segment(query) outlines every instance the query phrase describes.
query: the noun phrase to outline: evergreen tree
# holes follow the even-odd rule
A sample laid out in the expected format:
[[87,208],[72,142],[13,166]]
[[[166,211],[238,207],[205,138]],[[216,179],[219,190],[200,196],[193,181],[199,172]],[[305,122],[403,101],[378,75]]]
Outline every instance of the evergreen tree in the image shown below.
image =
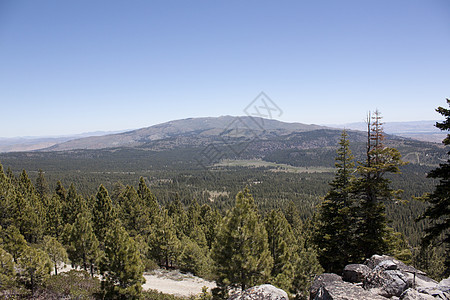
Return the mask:
[[25,170],[23,170],[19,178],[15,196],[15,201],[13,209],[13,222],[23,235],[28,242],[35,243],[42,238],[45,228],[45,212],[43,204],[37,195],[34,187]]
[[167,211],[168,215],[172,218],[174,226],[175,226],[176,232],[178,239],[182,239],[184,235],[187,235],[188,229],[188,223],[189,223],[187,215],[182,203],[180,200],[178,193],[175,194],[175,199],[167,204]]
[[63,208],[61,203],[60,198],[55,192],[52,197],[46,198],[46,232],[47,234],[58,238],[62,232],[64,221],[63,223],[62,212]]
[[36,289],[36,287],[42,284],[44,280],[50,277],[50,273],[52,268],[52,264],[50,259],[47,254],[43,250],[27,246],[25,250],[21,254],[18,259],[17,263],[18,267],[18,273],[19,281],[23,282],[29,289],[31,289],[33,296]]
[[11,184],[10,180],[3,170],[3,167],[0,163],[0,226],[7,227],[12,224],[14,219],[15,197],[15,190],[13,185]]
[[144,203],[145,206],[148,210],[151,218],[152,224],[159,214],[160,210],[160,208],[156,198],[148,186],[147,186],[143,177],[140,177],[138,190],[138,194]]
[[301,232],[303,227],[303,223],[300,216],[300,212],[298,208],[291,199],[288,204],[285,210],[285,217],[288,222],[290,225],[295,235],[298,236]]
[[13,224],[6,229],[0,231],[0,237],[2,241],[1,246],[5,250],[13,256],[14,262],[17,262],[18,258],[22,252],[26,249],[27,243],[24,237],[17,228]]
[[399,167],[405,164],[401,159],[401,154],[394,148],[387,147],[383,145],[384,135],[380,114],[377,110],[373,117],[368,116],[368,126],[366,156],[366,161],[358,165],[357,170],[360,176],[355,182],[353,192],[358,202],[357,212],[355,246],[355,253],[354,257],[355,261],[362,260],[377,253],[383,253],[389,249],[387,242],[388,229],[384,202],[398,198],[401,191],[394,191],[390,186],[390,180],[386,178],[386,174],[391,173],[400,173]]
[[44,250],[48,255],[53,264],[56,276],[58,273],[58,265],[62,263],[67,263],[68,261],[68,256],[66,250],[62,244],[54,237],[49,236],[45,236],[44,239],[43,244],[43,248]]
[[143,266],[141,261],[139,252],[134,241],[120,224],[114,224],[111,229],[107,231],[105,242],[105,255],[102,260],[101,265],[101,272],[104,278],[102,284],[108,299],[137,299],[141,296],[142,285],[145,281],[143,277]]
[[[450,275],[450,158],[448,158],[446,163],[439,164],[439,167],[431,171],[428,175],[429,178],[439,179],[439,182],[434,191],[430,194],[425,196],[425,199],[430,205],[424,213],[422,218],[430,219],[431,223],[431,226],[425,230],[426,234],[422,240],[423,249],[430,245],[433,240],[436,240],[444,244],[446,254],[444,274],[446,276]],[[450,110],[439,106],[436,111],[446,118],[444,121],[435,123],[437,128],[448,131],[450,130]],[[443,144],[447,146],[450,145],[450,134],[447,134],[447,137],[443,140]],[[447,99],[447,104],[450,105],[450,99]],[[447,154],[450,155],[450,150]]]
[[354,229],[355,214],[354,209],[353,200],[350,196],[352,185],[354,178],[353,174],[354,170],[353,156],[349,147],[348,135],[345,130],[342,133],[337,152],[335,167],[336,171],[335,177],[330,184],[331,188],[325,197],[319,208],[319,213],[317,223],[317,227],[314,239],[319,249],[319,260],[327,272],[340,273],[346,264],[358,262],[359,257],[357,259],[353,257],[355,236]]
[[68,191],[64,198],[65,198],[65,202],[63,203],[62,214],[63,222],[66,224],[73,224],[79,212],[80,213],[81,212],[84,200],[83,200],[82,196],[78,195],[78,194],[75,187],[73,183],[70,186]]
[[180,241],[177,236],[175,227],[172,219],[168,214],[167,210],[163,210],[158,218],[155,222],[154,230],[152,232],[149,237],[149,245],[152,256],[160,265],[164,265],[168,269],[172,264],[176,260],[179,253],[180,247]]
[[94,233],[92,223],[91,217],[88,211],[86,211],[78,214],[78,215],[73,225],[67,224],[65,228],[66,238],[66,243],[68,247],[68,255],[73,265],[80,265],[85,271],[90,270],[91,275],[94,275],[95,266],[101,254],[99,247],[99,243]]
[[206,240],[208,248],[211,249],[216,236],[217,230],[216,230],[218,226],[222,220],[222,217],[217,209],[212,209],[208,204],[204,204],[201,208],[200,215],[200,226],[202,227]]
[[151,213],[150,208],[146,206],[144,202],[140,197],[134,187],[127,186],[123,192],[119,197],[120,212],[119,214],[124,226],[131,236],[142,235],[146,236],[150,233],[152,225],[152,217]]
[[243,288],[243,290],[250,286],[266,282],[270,277],[273,261],[271,257],[267,240],[267,233],[263,224],[260,222],[255,203],[247,187],[243,192],[239,192],[236,197],[236,204],[227,214],[218,230],[217,237],[212,250],[212,256],[217,266],[218,286],[226,290],[227,286]]
[[67,193],[64,187],[61,182],[61,181],[58,180],[56,184],[55,192],[59,197],[62,203],[65,203],[66,199],[66,195]]
[[94,232],[101,245],[104,243],[105,239],[106,231],[115,223],[116,215],[112,202],[109,196],[106,188],[101,184],[96,195],[93,211],[93,226]]
[[298,249],[295,237],[290,226],[283,213],[279,210],[272,210],[267,216],[265,220],[265,227],[268,234],[268,241],[269,249],[273,259],[273,267],[271,273],[275,285],[287,291],[291,290],[295,271],[295,265],[298,259],[297,250]]
[[36,182],[35,186],[36,188],[36,192],[41,199],[43,199],[47,197],[49,193],[49,186],[42,169],[39,169],[38,173],[38,177],[36,178]]
[[297,299],[309,299],[309,294],[310,288],[315,276],[319,275],[323,273],[323,269],[319,262],[316,250],[314,248],[306,246],[305,242],[300,237],[299,242],[298,259],[295,266],[295,271],[293,281],[293,286],[291,290],[292,292],[297,294]]
[[207,248],[203,248],[196,243],[192,238],[184,237],[181,241],[182,248],[181,252],[177,261],[178,265],[182,271],[187,271],[192,273],[203,278],[211,277],[212,269],[213,262],[209,255]]
[[15,266],[12,255],[10,254],[2,248],[0,246],[0,293],[5,290],[12,288],[15,284]]

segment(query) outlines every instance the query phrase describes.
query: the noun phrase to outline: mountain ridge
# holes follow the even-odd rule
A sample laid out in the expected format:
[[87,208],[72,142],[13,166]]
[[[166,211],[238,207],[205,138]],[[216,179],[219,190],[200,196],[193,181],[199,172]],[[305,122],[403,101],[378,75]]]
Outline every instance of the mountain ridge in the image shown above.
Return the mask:
[[253,136],[259,136],[263,134],[284,135],[294,132],[304,132],[327,128],[329,127],[311,124],[293,123],[282,122],[277,120],[245,116],[223,116],[217,117],[189,118],[171,121],[147,127],[121,133],[95,137],[89,137],[67,141],[42,150],[47,151],[60,151],[84,149],[101,149],[123,147],[140,147],[150,142],[185,136],[195,138],[230,137],[232,134],[234,138],[244,137],[249,138]]

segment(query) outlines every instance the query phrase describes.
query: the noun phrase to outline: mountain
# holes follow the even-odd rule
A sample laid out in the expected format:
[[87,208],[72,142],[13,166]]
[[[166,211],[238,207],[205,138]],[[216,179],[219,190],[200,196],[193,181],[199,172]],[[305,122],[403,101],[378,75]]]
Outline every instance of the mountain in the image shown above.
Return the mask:
[[[428,121],[422,121],[400,122],[387,122],[383,125],[384,131],[388,134],[411,138],[418,140],[430,142],[441,142],[445,138],[447,134],[435,127],[436,122],[441,122],[438,120],[430,120]],[[359,130],[363,131],[367,130],[367,124],[363,122],[358,122],[354,123],[340,124],[327,125],[335,128],[345,128],[355,130]]]
[[35,137],[31,136],[27,137],[0,138],[0,152],[14,152],[33,151],[48,148],[57,144],[63,143],[68,141],[85,137],[92,137],[99,136],[116,133],[122,132],[124,131],[97,131],[95,132],[90,132],[72,135],[62,136]]
[[184,144],[196,144],[209,141],[218,137],[223,139],[238,138],[244,138],[276,136],[286,135],[295,132],[305,132],[328,128],[323,126],[297,123],[287,123],[269,119],[256,118],[245,116],[241,117],[225,116],[219,117],[191,118],[172,121],[136,130],[115,134],[77,139],[61,143],[45,149],[47,151],[62,151],[80,149],[99,149],[129,147],[145,147],[156,141],[180,140],[177,142]]

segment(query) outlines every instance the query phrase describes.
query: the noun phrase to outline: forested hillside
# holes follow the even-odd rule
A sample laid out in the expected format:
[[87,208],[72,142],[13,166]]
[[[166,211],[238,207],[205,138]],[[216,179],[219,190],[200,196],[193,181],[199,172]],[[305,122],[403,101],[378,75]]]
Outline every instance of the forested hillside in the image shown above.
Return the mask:
[[[321,129],[255,140],[245,146],[246,150],[238,154],[226,145],[217,144],[227,156],[204,165],[198,162],[204,148],[183,144],[174,145],[172,138],[157,142],[165,144],[166,150],[151,150],[148,143],[145,147],[1,154],[0,158],[6,170],[0,167],[0,247],[2,263],[2,291],[4,295],[55,297],[81,292],[79,284],[89,286],[83,293],[87,297],[125,298],[156,297],[142,291],[143,273],[158,267],[179,269],[215,281],[219,287],[203,297],[225,298],[230,288],[244,288],[260,283],[269,282],[300,298],[307,297],[310,278],[324,271],[339,272],[346,263],[359,262],[375,253],[389,254],[425,270],[438,279],[443,273],[442,264],[445,248],[423,248],[419,247],[429,220],[416,221],[430,205],[413,198],[433,191],[438,179],[427,178],[427,174],[445,158],[445,149],[439,145],[389,137],[383,133],[380,118],[377,112],[364,140],[364,133]],[[62,262],[83,270],[56,275]],[[233,141],[241,146],[242,136]]]

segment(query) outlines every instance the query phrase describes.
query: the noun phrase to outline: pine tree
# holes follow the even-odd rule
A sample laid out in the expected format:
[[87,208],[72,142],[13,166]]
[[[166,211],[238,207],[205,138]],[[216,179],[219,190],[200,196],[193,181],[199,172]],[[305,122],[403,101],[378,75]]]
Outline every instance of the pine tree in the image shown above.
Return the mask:
[[0,248],[0,295],[3,290],[5,290],[9,289],[15,285],[15,266],[12,255],[6,251],[1,247]]
[[48,255],[53,264],[56,276],[58,273],[58,265],[62,263],[67,263],[68,261],[68,256],[66,250],[62,244],[55,238],[50,236],[45,236],[44,239],[43,244],[43,248],[44,250]]
[[41,285],[46,278],[50,277],[50,273],[52,268],[52,264],[50,259],[48,255],[43,250],[27,246],[25,250],[21,254],[18,259],[17,263],[18,267],[18,275],[19,281],[23,282],[27,287],[31,289],[33,296],[37,286]]
[[109,196],[106,188],[101,184],[96,195],[95,202],[93,210],[93,226],[94,232],[101,245],[104,243],[105,239],[106,231],[115,223],[116,217],[116,213],[111,200]]
[[111,229],[107,231],[105,242],[105,255],[102,260],[101,265],[101,272],[104,279],[102,283],[103,287],[106,292],[107,299],[139,299],[142,289],[142,285],[145,281],[143,277],[143,266],[134,240],[128,234],[124,228],[119,224],[114,224]]
[[366,156],[366,161],[358,164],[357,170],[360,176],[355,182],[354,187],[352,191],[358,202],[355,239],[356,243],[354,261],[365,259],[377,253],[383,253],[388,250],[387,238],[388,230],[384,202],[397,199],[401,191],[394,191],[390,186],[390,180],[386,178],[386,174],[391,173],[395,174],[400,173],[399,167],[406,164],[401,159],[401,155],[397,149],[388,147],[383,144],[384,136],[380,113],[376,111],[373,117],[368,117],[368,124]]
[[236,197],[236,204],[227,214],[218,230],[217,237],[212,250],[212,256],[217,266],[218,286],[226,290],[228,286],[242,288],[243,290],[250,286],[266,282],[270,277],[273,261],[271,257],[267,240],[267,233],[264,225],[260,222],[255,203],[247,187],[243,192],[239,192]]
[[206,240],[208,248],[211,249],[216,236],[217,228],[222,220],[222,216],[220,214],[217,209],[212,209],[208,204],[204,204],[201,208],[200,217],[201,215],[200,222],[200,226],[202,227]]
[[[439,179],[439,182],[434,191],[430,194],[425,196],[425,199],[430,205],[424,213],[422,219],[425,218],[431,220],[431,226],[425,230],[426,234],[422,241],[423,249],[430,245],[433,240],[444,244],[446,254],[445,267],[443,275],[447,276],[450,275],[450,158],[448,158],[446,163],[439,164],[439,167],[431,171],[428,175],[429,178]],[[448,131],[450,130],[450,109],[439,107],[435,110],[446,118],[444,121],[435,123],[437,128]],[[447,134],[447,137],[443,140],[443,144],[447,146],[450,145],[450,134]],[[450,105],[450,99],[447,99],[447,104]],[[446,154],[450,155],[450,151]]]
[[151,232],[152,224],[152,214],[149,207],[146,206],[144,202],[140,197],[134,187],[127,186],[123,192],[119,197],[120,212],[119,213],[121,219],[127,231],[133,236],[139,235],[143,235],[147,236]]
[[92,277],[98,260],[101,256],[101,252],[99,248],[99,243],[94,233],[91,217],[88,211],[79,213],[73,225],[67,224],[64,230],[65,234],[65,242],[68,247],[68,255],[73,265],[81,266],[87,272],[89,269]]
[[66,199],[66,195],[67,193],[64,187],[61,182],[61,181],[58,180],[56,184],[55,193],[59,196],[62,203],[65,203]]
[[46,201],[45,209],[46,207],[46,234],[59,238],[61,232],[62,232],[64,221],[63,223],[62,212],[63,208],[61,203],[60,198],[55,192],[52,197],[48,197],[45,201]]
[[4,172],[3,167],[0,163],[0,226],[7,227],[13,223],[14,218],[15,196],[15,191],[14,187],[11,183],[9,178]]
[[40,198],[43,199],[48,196],[49,192],[49,188],[48,183],[42,170],[43,169],[39,169],[38,173],[38,177],[36,179],[36,185],[35,183],[36,191],[37,193]]
[[17,228],[13,225],[12,225],[5,229],[0,231],[0,237],[2,241],[2,248],[12,255],[15,263],[18,259],[21,254],[27,247],[27,243],[24,237]]
[[314,239],[319,249],[319,260],[327,272],[340,273],[346,264],[360,261],[353,257],[354,247],[354,222],[355,220],[353,203],[354,201],[350,196],[352,185],[355,178],[353,177],[354,167],[353,156],[349,147],[348,135],[344,129],[339,143],[340,147],[337,151],[336,164],[335,162],[336,172],[335,177],[330,184],[331,188],[320,205],[316,231],[314,235]]
[[65,201],[63,202],[62,213],[63,222],[66,224],[73,224],[78,214],[83,210],[83,206],[85,206],[84,200],[81,195],[78,195],[75,187],[73,183],[72,183],[64,197]]
[[160,215],[155,221],[154,228],[149,237],[149,245],[152,256],[160,265],[163,265],[167,268],[171,267],[172,263],[176,261],[180,248],[180,241],[177,236],[175,226],[172,219],[168,214],[167,210],[163,210]]
[[295,237],[290,226],[283,213],[279,210],[272,210],[267,216],[265,220],[265,227],[268,234],[268,243],[270,252],[274,262],[271,273],[275,285],[287,291],[291,290],[295,271],[295,265],[298,259],[297,250],[298,249]]
[[144,203],[145,207],[148,209],[151,219],[152,224],[154,220],[154,219],[158,217],[160,210],[160,208],[156,198],[148,186],[147,186],[143,177],[140,177],[139,185],[138,190],[138,194]]
[[175,199],[168,203],[167,207],[167,211],[168,215],[172,218],[174,226],[175,226],[176,232],[178,239],[182,239],[184,235],[187,235],[188,229],[188,223],[189,223],[187,215],[182,203],[179,197],[178,193],[175,194]]

